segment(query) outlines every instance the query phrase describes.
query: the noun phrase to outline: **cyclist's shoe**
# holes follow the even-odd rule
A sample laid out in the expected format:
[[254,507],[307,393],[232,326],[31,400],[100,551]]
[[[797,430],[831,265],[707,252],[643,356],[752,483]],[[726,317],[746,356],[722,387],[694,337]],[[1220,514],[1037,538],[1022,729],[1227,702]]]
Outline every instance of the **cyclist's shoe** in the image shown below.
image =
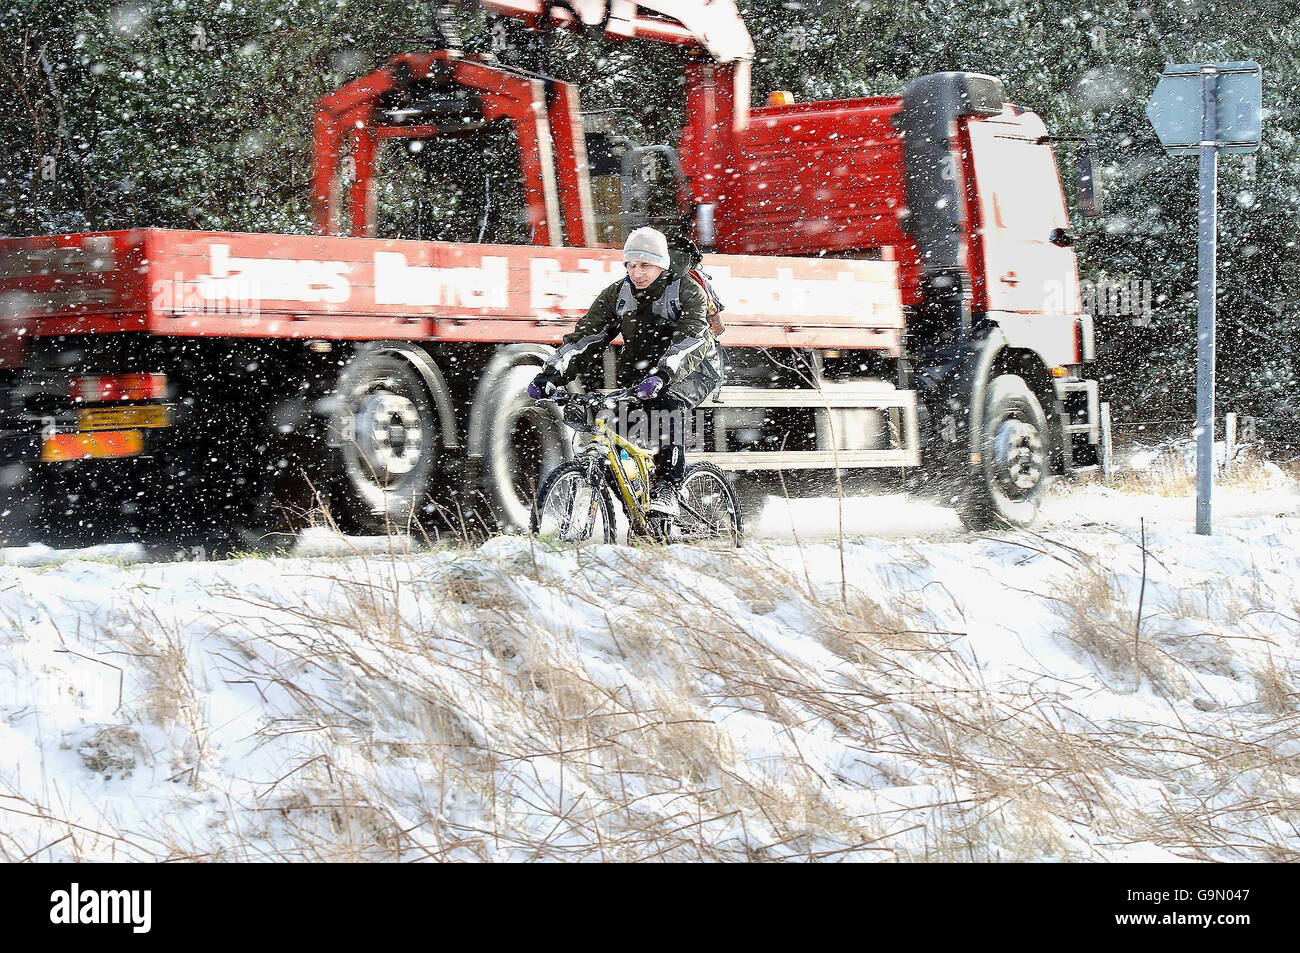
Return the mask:
[[680,541],[682,535],[680,527],[675,519],[658,514],[647,514],[647,520],[649,527],[648,539],[661,544],[665,544]]
[[661,482],[654,487],[651,499],[647,507],[647,513],[659,516],[671,520],[677,520],[680,514],[677,487],[665,482]]

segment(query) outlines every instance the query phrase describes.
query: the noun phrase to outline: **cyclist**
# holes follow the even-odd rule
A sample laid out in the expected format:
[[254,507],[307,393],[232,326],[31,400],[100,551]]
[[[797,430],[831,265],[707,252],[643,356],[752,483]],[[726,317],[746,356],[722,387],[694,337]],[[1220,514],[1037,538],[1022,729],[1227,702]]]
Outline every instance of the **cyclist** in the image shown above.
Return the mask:
[[722,349],[710,327],[706,291],[682,268],[673,268],[666,236],[655,228],[641,227],[629,234],[623,252],[627,275],[604,289],[529,386],[528,394],[536,400],[550,396],[592,362],[620,332],[624,342],[617,359],[618,387],[631,387],[647,411],[659,411],[650,418],[668,422],[668,427],[650,428],[659,445],[655,456],[656,486],[649,509],[672,518],[678,517],[678,493],[685,474],[686,414],[719,392],[726,369]]

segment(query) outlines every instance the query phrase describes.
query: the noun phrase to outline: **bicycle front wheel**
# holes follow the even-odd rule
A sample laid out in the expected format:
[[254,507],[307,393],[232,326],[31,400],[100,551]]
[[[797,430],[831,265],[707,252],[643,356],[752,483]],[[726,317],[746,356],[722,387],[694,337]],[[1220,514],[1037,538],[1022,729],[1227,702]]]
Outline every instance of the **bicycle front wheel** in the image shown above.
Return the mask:
[[574,460],[563,464],[552,471],[543,482],[538,492],[531,519],[531,528],[534,535],[572,544],[594,540],[607,543],[614,543],[616,530],[613,505],[608,489],[598,477],[594,484],[588,470],[590,463],[584,460]]
[[687,466],[679,494],[680,513],[679,526],[684,540],[718,539],[737,547],[741,545],[743,532],[741,510],[737,495],[720,468],[708,462],[697,462]]

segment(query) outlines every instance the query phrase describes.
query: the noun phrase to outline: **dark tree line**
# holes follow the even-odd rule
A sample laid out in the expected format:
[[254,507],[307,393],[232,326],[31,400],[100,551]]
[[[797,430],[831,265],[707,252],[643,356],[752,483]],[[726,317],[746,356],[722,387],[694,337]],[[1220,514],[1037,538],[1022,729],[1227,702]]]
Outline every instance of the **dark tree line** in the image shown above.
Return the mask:
[[[1260,0],[1250,6],[1189,0],[1143,5],[1116,0],[741,0],[756,46],[754,92],[788,88],[802,100],[896,93],[909,77],[945,69],[968,69],[1002,76],[1012,99],[1040,113],[1054,132],[1096,138],[1106,214],[1081,228],[1080,266],[1097,315],[1102,383],[1119,417],[1188,417],[1195,397],[1195,160],[1165,158],[1145,118],[1144,105],[1164,61],[1256,59],[1265,69],[1264,144],[1256,156],[1221,160],[1219,395],[1224,408],[1267,417],[1299,417],[1300,267],[1300,6],[1287,0]],[[0,234],[16,235],[145,225],[296,233],[308,231],[312,117],[316,98],[400,52],[429,45],[436,4],[385,0],[126,0],[8,0],[0,9]],[[466,48],[580,83],[584,109],[620,132],[642,141],[672,141],[682,122],[680,51],[648,44],[614,47],[570,36],[533,34],[464,5],[454,16]],[[497,136],[474,148],[443,142],[386,155],[381,207],[386,233],[425,238],[523,240],[511,143]]]

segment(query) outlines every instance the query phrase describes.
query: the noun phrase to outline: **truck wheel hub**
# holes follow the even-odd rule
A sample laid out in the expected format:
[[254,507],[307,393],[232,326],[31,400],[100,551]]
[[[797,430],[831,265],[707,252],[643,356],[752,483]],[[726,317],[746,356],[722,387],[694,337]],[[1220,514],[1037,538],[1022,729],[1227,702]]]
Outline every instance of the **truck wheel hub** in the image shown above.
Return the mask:
[[1003,421],[996,432],[993,449],[993,464],[995,478],[1004,491],[1014,499],[1023,499],[1031,493],[1041,480],[1044,461],[1041,438],[1036,427],[1024,421],[1012,419]]
[[387,482],[393,477],[400,477],[412,471],[417,464],[423,451],[423,433],[418,410],[413,402],[402,395],[382,391],[368,395],[356,414],[358,447],[364,460],[377,479]]

